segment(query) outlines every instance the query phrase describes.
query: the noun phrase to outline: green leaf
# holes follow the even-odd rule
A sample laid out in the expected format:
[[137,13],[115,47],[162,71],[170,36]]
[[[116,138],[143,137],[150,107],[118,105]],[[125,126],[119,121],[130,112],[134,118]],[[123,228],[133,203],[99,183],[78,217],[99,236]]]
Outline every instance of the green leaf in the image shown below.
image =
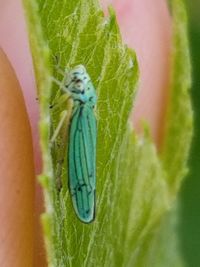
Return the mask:
[[172,61],[170,101],[167,116],[166,132],[164,140],[162,155],[163,165],[168,174],[168,180],[170,184],[170,191],[176,195],[178,189],[179,189],[182,179],[187,172],[187,167],[186,162],[188,159],[188,152],[190,148],[193,129],[193,113],[191,105],[191,101],[189,96],[191,85],[191,67],[189,45],[187,31],[187,17],[184,5],[182,0],[172,0],[173,30],[173,38]]
[[[172,78],[168,112],[166,123],[166,132],[162,154],[158,155],[156,148],[152,142],[147,130],[142,137],[137,137],[133,130],[129,126],[128,121],[132,108],[138,77],[138,66],[134,52],[123,44],[115,17],[114,11],[110,8],[109,17],[105,18],[97,0],[62,1],[42,0],[24,1],[29,29],[30,41],[33,56],[41,110],[40,129],[43,160],[43,173],[39,178],[44,190],[46,211],[42,218],[48,256],[49,266],[144,266],[155,266],[155,257],[152,257],[152,251],[159,252],[160,244],[154,240],[161,235],[159,231],[162,226],[162,220],[174,202],[177,192],[186,169],[186,162],[190,145],[192,129],[192,115],[188,90],[190,77],[190,70],[184,8],[180,0],[173,0],[172,5],[174,21],[174,48],[172,64]],[[97,112],[98,130],[97,161],[97,215],[94,223],[87,225],[80,222],[74,214],[67,186],[67,165],[65,156],[67,143],[67,137],[62,130],[52,147],[49,140],[60,120],[60,113],[70,107],[64,101],[55,111],[48,106],[55,102],[60,95],[59,89],[52,81],[52,77],[62,80],[54,60],[55,56],[59,58],[61,67],[63,68],[81,64],[85,65],[97,90],[98,98]],[[62,190],[59,189],[62,181]],[[66,126],[68,128],[69,119]]]
[[158,267],[172,267],[170,266],[182,267],[186,266],[183,260],[183,258],[180,252],[180,245],[179,241],[177,237],[177,233],[179,226],[179,216],[178,207],[175,205],[170,212],[166,213],[167,214],[163,217],[159,227],[157,227],[156,231],[152,232],[151,235],[151,246],[149,250],[149,256],[148,260],[151,264],[151,266]]

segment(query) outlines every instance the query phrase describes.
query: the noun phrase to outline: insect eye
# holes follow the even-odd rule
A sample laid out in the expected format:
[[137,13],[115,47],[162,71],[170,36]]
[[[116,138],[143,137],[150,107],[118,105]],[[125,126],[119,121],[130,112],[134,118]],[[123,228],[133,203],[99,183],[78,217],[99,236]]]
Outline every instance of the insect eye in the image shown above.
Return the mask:
[[77,82],[75,83],[78,83],[83,82],[79,79],[75,81]]

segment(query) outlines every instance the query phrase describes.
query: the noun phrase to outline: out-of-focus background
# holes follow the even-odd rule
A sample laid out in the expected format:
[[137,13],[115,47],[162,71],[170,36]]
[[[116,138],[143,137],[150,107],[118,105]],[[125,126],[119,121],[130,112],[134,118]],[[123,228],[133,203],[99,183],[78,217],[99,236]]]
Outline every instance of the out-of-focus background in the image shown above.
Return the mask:
[[195,118],[195,128],[194,135],[191,152],[189,163],[190,168],[190,172],[185,181],[182,189],[181,196],[181,210],[180,229],[181,245],[182,253],[186,263],[186,267],[200,267],[200,0],[186,0],[187,10],[188,8],[189,26],[189,34],[191,49],[191,53],[193,69],[192,99]]

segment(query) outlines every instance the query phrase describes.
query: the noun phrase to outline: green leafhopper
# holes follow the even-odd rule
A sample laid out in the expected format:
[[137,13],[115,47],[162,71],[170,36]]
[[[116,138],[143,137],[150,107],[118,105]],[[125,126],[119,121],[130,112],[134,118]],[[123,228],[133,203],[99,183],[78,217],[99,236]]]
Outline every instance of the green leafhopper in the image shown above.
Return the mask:
[[93,221],[95,216],[95,202],[96,180],[96,147],[97,129],[94,109],[97,99],[96,92],[91,80],[84,66],[80,64],[65,74],[64,81],[64,87],[62,87],[65,92],[69,93],[73,101],[73,106],[69,129],[68,161],[69,189],[74,209],[76,214],[81,221],[85,223],[89,223]]

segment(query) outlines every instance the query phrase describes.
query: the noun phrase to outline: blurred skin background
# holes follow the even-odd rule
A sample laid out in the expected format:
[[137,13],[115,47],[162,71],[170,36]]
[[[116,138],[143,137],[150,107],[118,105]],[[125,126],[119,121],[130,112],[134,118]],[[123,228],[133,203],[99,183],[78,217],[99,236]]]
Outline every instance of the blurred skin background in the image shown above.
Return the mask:
[[[113,3],[116,9],[120,26],[124,40],[128,45],[136,50],[139,59],[141,74],[140,90],[137,99],[134,111],[134,121],[135,127],[139,130],[139,122],[140,118],[146,118],[151,126],[153,138],[159,149],[162,137],[163,121],[163,115],[165,111],[167,95],[169,72],[169,58],[171,31],[169,14],[165,0],[102,0],[104,7],[108,4]],[[181,216],[179,232],[182,252],[188,267],[199,267],[200,257],[199,249],[200,245],[200,231],[199,227],[200,223],[199,209],[200,191],[200,181],[198,177],[199,168],[200,142],[198,139],[200,129],[198,129],[200,108],[198,86],[198,73],[200,69],[200,30],[199,13],[200,7],[199,0],[188,0],[188,8],[190,19],[190,35],[192,52],[193,68],[193,86],[192,90],[193,104],[195,112],[195,137],[193,143],[190,160],[190,174],[185,181],[181,195]],[[38,121],[38,104],[36,100],[36,92],[34,82],[34,76],[31,61],[31,56],[29,52],[26,33],[26,28],[21,7],[20,0],[1,0],[0,3],[0,44],[8,56],[14,68],[22,88],[27,110],[29,115],[32,132],[35,161],[35,172],[38,174],[41,170],[41,163],[39,150],[37,125]],[[31,233],[31,215],[34,209],[30,200],[33,193],[33,184],[28,181],[21,181],[21,200],[19,195],[12,199],[10,188],[13,188],[13,194],[15,194],[16,186],[16,177],[12,184],[8,184],[8,189],[6,193],[5,188],[0,189],[0,217],[5,219],[0,221],[0,238],[2,231],[11,235],[5,238],[6,243],[2,243],[0,249],[0,266],[33,266],[28,261],[32,254],[24,256],[26,249],[31,250],[30,241],[34,238],[30,235],[24,236],[20,234],[24,232],[25,226],[30,228]],[[38,217],[35,215],[35,233],[34,231],[35,262],[34,266],[41,267],[45,266],[42,246],[39,235],[39,228]],[[13,107],[13,114],[17,111],[24,113],[24,110],[20,111],[21,104],[16,102],[17,96],[13,95],[8,96],[8,90],[5,94],[0,96],[0,106],[3,110],[2,104],[7,100],[10,101],[9,107]],[[36,186],[35,209],[37,214],[41,211],[42,205],[40,200],[41,196],[38,186]],[[25,211],[27,211],[27,220],[24,221],[16,220],[19,216],[19,209],[24,217]],[[5,185],[7,181],[1,173],[2,179],[1,183]],[[9,86],[16,87],[20,86],[14,82]],[[12,248],[12,253],[8,250],[3,249],[7,244],[7,248]],[[14,154],[12,161],[14,163],[18,157]],[[3,147],[4,151],[8,151],[8,145]],[[8,223],[8,214],[12,214],[10,220]],[[0,112],[1,117],[0,120],[2,125],[3,116]],[[27,201],[22,192],[26,192]],[[23,261],[27,258],[27,262],[23,265]],[[9,200],[5,197],[9,193]],[[5,63],[3,69],[8,67]],[[9,76],[6,80],[12,80]],[[12,210],[18,210],[13,214]],[[30,169],[33,167],[30,162]],[[13,164],[12,171],[16,164]],[[15,148],[20,150],[20,146]],[[6,171],[11,166],[8,165]],[[15,169],[19,170],[18,165]],[[24,173],[24,167],[21,172]],[[15,199],[19,200],[17,203]]]

